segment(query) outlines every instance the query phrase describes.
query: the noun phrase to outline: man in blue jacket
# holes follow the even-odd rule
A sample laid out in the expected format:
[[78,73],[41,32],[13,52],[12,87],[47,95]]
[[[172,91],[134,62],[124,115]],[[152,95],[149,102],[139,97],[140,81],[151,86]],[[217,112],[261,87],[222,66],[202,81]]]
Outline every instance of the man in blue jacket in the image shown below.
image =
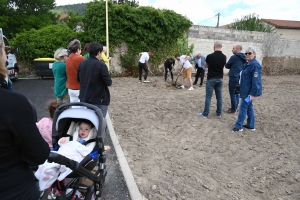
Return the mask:
[[233,46],[232,53],[234,54],[225,65],[226,68],[230,70],[229,73],[229,83],[228,85],[231,102],[231,109],[230,107],[227,111],[227,113],[235,113],[238,107],[239,101],[239,94],[235,94],[235,89],[237,84],[238,85],[239,84],[239,80],[241,69],[242,71],[243,66],[246,62],[246,57],[242,52],[241,54],[242,46],[239,44],[237,44]]
[[205,72],[207,69],[205,66],[205,61],[206,57],[200,53],[197,54],[197,55],[192,58],[189,59],[190,62],[194,61],[194,68],[196,71],[195,80],[193,84],[194,85],[196,85],[198,81],[199,76],[201,78],[200,81],[200,87],[202,87],[203,83],[204,76]]

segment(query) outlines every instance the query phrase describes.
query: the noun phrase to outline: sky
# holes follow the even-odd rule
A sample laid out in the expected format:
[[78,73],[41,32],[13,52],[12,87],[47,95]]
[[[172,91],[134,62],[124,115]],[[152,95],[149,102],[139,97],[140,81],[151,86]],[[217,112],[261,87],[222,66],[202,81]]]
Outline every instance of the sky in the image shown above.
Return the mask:
[[[219,26],[220,26],[232,23],[236,19],[241,19],[243,16],[255,13],[261,18],[300,21],[300,16],[299,12],[300,4],[300,0],[286,0],[282,1],[278,0],[138,0],[140,6],[151,6],[155,8],[173,10],[177,13],[181,14],[186,17],[192,21],[194,25],[213,26],[217,26],[218,19],[217,14],[220,13]],[[92,0],[56,0],[56,5],[63,5],[81,3],[86,3]]]

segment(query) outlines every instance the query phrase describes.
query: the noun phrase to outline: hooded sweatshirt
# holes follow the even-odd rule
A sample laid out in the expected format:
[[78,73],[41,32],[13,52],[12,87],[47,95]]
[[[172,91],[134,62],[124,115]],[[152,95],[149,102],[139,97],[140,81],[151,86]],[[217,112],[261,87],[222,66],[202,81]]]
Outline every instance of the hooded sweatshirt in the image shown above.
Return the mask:
[[232,55],[229,60],[225,65],[226,68],[231,70],[229,72],[229,77],[234,78],[239,78],[239,76],[244,64],[246,63],[246,58],[244,54],[245,53],[239,53]]

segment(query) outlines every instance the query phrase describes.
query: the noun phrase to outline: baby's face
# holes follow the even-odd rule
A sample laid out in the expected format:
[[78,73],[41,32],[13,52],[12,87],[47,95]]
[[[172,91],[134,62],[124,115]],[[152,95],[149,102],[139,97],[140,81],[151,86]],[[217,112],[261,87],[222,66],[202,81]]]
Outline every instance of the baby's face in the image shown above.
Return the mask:
[[81,123],[79,128],[78,133],[81,138],[86,138],[88,137],[89,133],[91,130],[91,126],[85,123]]

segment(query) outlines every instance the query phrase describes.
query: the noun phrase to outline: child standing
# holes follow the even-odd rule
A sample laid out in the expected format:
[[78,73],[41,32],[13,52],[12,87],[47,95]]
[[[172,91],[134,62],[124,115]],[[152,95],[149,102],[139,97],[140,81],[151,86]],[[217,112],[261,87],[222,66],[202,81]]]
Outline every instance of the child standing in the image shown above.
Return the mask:
[[38,128],[40,133],[44,139],[48,144],[50,149],[52,150],[53,147],[52,142],[52,122],[55,110],[59,107],[60,103],[59,105],[56,100],[52,100],[47,103],[47,109],[49,113],[50,117],[51,118],[46,117],[42,118],[39,122],[36,123],[37,127]]

